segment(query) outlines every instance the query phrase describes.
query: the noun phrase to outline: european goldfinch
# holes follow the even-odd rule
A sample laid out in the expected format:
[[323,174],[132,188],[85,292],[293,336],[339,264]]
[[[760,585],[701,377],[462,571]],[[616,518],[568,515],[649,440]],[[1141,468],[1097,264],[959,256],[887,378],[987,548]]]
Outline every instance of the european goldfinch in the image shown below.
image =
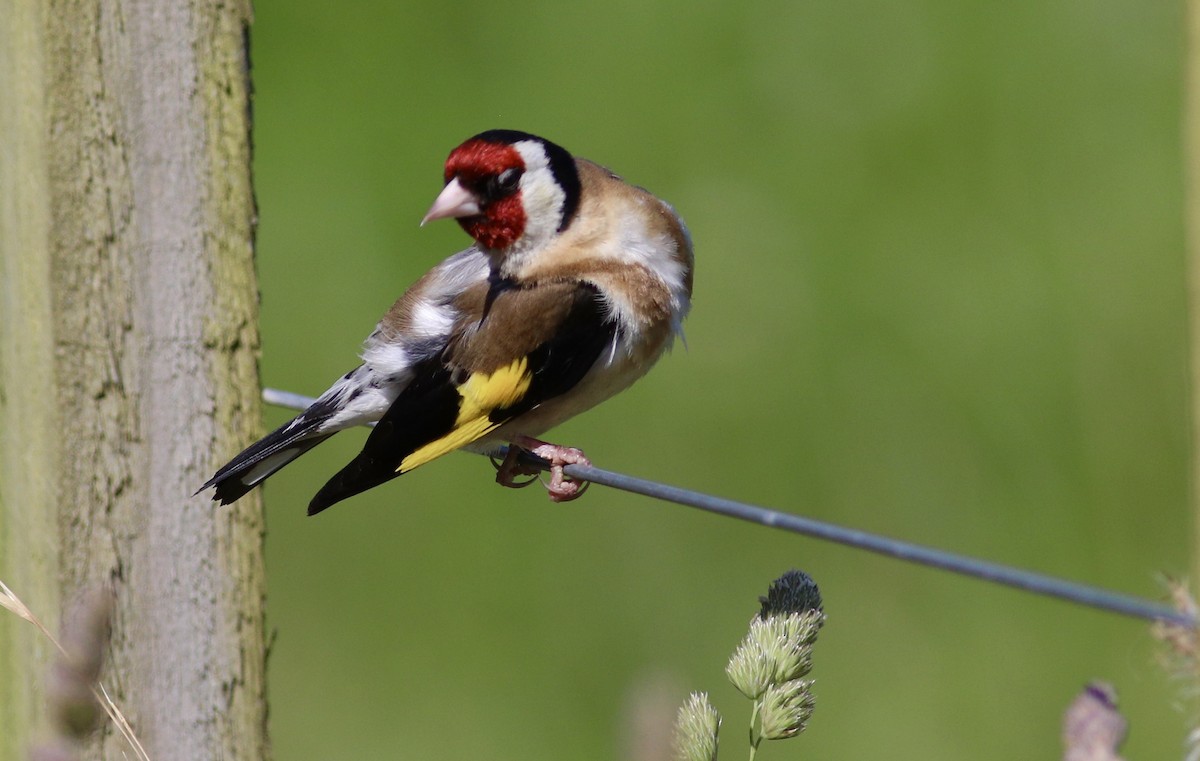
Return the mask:
[[644,374],[673,342],[690,307],[694,255],[686,226],[670,205],[603,168],[535,135],[509,130],[491,130],[472,137],[451,152],[444,166],[445,186],[421,222],[454,217],[475,243],[440,263],[412,285],[388,311],[365,342],[360,366],[344,375],[301,414],[240,453],[199,490],[215,487],[214,500],[230,503],[305,452],[344,428],[376,421],[360,454],[326,483],[309,504],[310,515],[461,447],[490,453],[506,442],[514,445],[496,480],[515,487],[516,453],[522,448],[551,462],[550,498],[558,502],[578,496],[579,484],[563,477],[564,464],[588,462],[579,451],[530,438],[622,391]]

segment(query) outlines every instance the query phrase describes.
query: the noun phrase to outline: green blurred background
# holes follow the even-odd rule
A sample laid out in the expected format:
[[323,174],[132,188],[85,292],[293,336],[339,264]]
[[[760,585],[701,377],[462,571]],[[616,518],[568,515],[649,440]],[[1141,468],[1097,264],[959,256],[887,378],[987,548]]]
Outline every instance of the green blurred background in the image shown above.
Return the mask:
[[[252,38],[264,382],[313,395],[354,364],[359,343],[409,282],[467,241],[455,224],[416,225],[440,187],[443,157],[465,137],[495,126],[533,131],[606,165],[674,203],[690,225],[697,249],[696,293],[687,341],[633,390],[559,429],[549,438],[584,448],[597,465],[1147,596],[1162,595],[1158,573],[1188,571],[1187,392],[1180,132],[1182,9],[1177,4],[1131,0],[700,2],[401,2],[258,0]],[[749,705],[726,682],[722,669],[770,579],[795,566],[819,581],[830,619],[816,650],[817,714],[804,737],[764,748],[761,758],[1057,759],[1061,711],[1087,679],[1114,681],[1132,725],[1128,757],[1179,758],[1186,727],[1144,624],[596,487],[579,503],[552,507],[539,489],[500,490],[486,460],[457,453],[309,520],[306,501],[362,444],[357,431],[322,446],[268,484],[272,727],[278,759],[614,759],[626,757],[624,727],[639,692],[709,690],[724,716],[723,759],[742,758]]]

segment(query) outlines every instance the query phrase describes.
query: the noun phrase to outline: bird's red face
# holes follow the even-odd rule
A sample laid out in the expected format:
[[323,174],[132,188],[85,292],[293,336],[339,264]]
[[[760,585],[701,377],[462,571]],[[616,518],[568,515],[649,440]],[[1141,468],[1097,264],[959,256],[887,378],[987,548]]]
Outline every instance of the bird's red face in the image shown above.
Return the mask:
[[445,164],[445,185],[422,222],[444,218],[455,218],[483,249],[503,257],[544,246],[567,228],[578,209],[581,187],[574,158],[563,148],[531,134],[512,130],[489,130],[469,139],[451,152]]
[[462,144],[451,153],[445,165],[446,187],[425,219],[454,216],[466,232],[485,248],[499,251],[508,248],[524,234],[527,221],[520,188],[520,181],[525,169],[525,161],[513,145],[474,138]]

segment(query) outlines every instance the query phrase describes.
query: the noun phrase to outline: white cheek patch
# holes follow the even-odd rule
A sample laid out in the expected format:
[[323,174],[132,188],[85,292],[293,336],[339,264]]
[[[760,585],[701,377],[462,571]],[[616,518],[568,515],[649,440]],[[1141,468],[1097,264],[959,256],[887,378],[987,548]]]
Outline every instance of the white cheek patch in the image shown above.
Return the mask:
[[535,141],[520,141],[514,146],[521,156],[526,168],[520,180],[521,198],[526,220],[526,227],[521,240],[517,245],[525,249],[542,244],[558,232],[566,199],[566,194],[555,178],[543,145]]

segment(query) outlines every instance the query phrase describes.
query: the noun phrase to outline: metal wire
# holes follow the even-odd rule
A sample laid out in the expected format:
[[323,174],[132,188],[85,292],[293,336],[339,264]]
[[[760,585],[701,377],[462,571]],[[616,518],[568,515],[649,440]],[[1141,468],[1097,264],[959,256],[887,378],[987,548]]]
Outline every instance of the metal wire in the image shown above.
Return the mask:
[[[1108,590],[886,537],[817,520],[701,493],[590,466],[567,465],[563,472],[573,478],[778,529],[838,543],[906,561],[916,563],[1119,614],[1189,627],[1198,625],[1192,617],[1163,604]],[[315,400],[298,394],[265,388],[262,397],[267,403],[299,410],[306,408]],[[546,469],[549,463],[529,455],[526,459],[532,465]]]

